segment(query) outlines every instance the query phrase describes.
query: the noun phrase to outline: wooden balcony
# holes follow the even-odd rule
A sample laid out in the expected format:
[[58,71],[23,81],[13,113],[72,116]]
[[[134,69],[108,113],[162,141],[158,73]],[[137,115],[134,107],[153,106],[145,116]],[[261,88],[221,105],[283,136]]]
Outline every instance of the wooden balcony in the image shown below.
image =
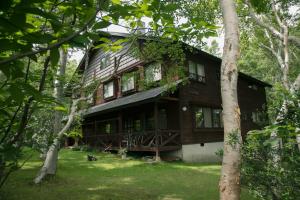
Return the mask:
[[126,148],[130,151],[168,151],[177,150],[181,148],[180,132],[179,130],[160,130],[154,131],[147,131],[128,134],[128,133],[109,134],[93,135],[87,136],[84,138],[85,142],[103,150],[117,150],[121,148]]

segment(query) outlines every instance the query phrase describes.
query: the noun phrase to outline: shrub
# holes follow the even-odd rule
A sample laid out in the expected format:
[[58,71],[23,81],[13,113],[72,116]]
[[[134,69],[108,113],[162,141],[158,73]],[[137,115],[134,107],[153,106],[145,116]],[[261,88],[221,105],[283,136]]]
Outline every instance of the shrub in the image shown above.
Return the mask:
[[[242,184],[246,185],[254,195],[262,199],[274,199],[286,200],[299,199],[300,195],[300,155],[296,139],[296,128],[289,125],[284,125],[270,126],[258,131],[251,131],[243,147],[242,154]],[[275,131],[277,132],[277,138],[271,138],[271,133]],[[280,146],[275,147],[280,140]]]

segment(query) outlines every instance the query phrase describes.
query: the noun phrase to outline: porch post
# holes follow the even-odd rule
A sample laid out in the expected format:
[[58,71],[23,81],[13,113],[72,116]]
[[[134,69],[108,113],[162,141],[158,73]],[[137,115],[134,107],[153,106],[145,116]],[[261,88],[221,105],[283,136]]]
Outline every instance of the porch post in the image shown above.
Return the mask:
[[122,113],[123,112],[119,111],[118,116],[118,133],[119,137],[118,135],[119,139],[119,146],[121,149],[122,145],[123,137],[122,120],[123,120]]
[[156,154],[155,161],[159,162],[161,160],[160,157],[159,146],[158,141],[159,143],[158,138],[158,108],[157,101],[155,101],[154,108],[154,114],[155,130],[155,146],[156,144],[155,150]]

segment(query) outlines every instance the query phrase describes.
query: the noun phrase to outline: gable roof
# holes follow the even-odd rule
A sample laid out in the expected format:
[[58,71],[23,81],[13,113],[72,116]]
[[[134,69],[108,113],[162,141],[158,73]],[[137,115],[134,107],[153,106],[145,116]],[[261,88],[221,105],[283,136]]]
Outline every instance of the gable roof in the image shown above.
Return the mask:
[[[262,86],[265,87],[272,87],[272,85],[266,82],[265,82],[253,77],[241,72],[239,72],[239,78],[241,78],[252,82]],[[222,59],[206,52],[196,47],[190,45],[186,43],[182,42],[184,46],[191,47],[195,50],[200,54],[210,59],[220,63],[221,65]],[[129,37],[132,35],[128,33],[114,32],[108,32],[102,31],[99,35],[105,36],[108,37],[110,36],[115,37],[119,37],[124,38]],[[78,66],[79,69],[84,63],[86,55],[84,55]],[[154,37],[140,36],[139,36],[139,39],[158,39]]]

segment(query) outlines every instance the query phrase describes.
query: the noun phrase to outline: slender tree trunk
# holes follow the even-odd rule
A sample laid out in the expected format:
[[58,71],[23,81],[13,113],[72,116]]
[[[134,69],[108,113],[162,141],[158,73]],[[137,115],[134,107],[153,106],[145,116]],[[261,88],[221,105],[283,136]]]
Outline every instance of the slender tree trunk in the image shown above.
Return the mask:
[[240,118],[240,112],[237,95],[237,84],[238,78],[237,61],[239,57],[239,41],[238,18],[236,11],[234,0],[220,0],[220,4],[222,11],[223,21],[225,28],[225,39],[221,69],[221,90],[223,111],[224,129],[224,151],[221,175],[219,186],[220,192],[220,199],[225,200],[235,200],[240,199],[240,151],[242,139],[241,137]]
[[[62,48],[60,49],[59,50],[60,56],[60,60],[59,67],[56,74],[57,75],[55,80],[54,83],[54,93],[53,95],[57,102],[62,103],[63,103],[63,89],[64,83],[63,79],[65,75],[66,66],[67,62],[67,50],[65,50]],[[62,128],[62,122],[61,124],[62,118],[62,112],[60,111],[55,111],[54,114],[54,133],[58,133]]]
[[[60,142],[61,138],[55,138],[53,142],[54,137],[62,130],[62,126],[61,122],[63,117],[61,111],[54,111],[54,134],[55,136],[51,136],[50,139],[53,143],[50,147],[43,152],[42,158],[45,158],[44,165],[39,174],[41,175],[36,178],[35,182],[40,182],[47,174],[52,175],[56,174],[56,170],[58,155],[58,151],[60,146]],[[63,87],[64,85],[62,80],[65,75],[66,66],[67,62],[67,51],[61,48],[59,51],[60,53],[60,60],[59,65],[57,71],[57,76],[54,82],[54,97],[58,103],[63,103]]]
[[65,133],[70,127],[73,122],[76,113],[78,102],[82,100],[83,99],[75,99],[77,100],[73,100],[70,113],[67,122],[63,128],[57,135],[49,149],[47,153],[47,155],[43,165],[41,169],[37,175],[34,181],[36,184],[41,183],[44,178],[48,175],[54,175],[56,172],[56,167],[58,152],[60,143]]

